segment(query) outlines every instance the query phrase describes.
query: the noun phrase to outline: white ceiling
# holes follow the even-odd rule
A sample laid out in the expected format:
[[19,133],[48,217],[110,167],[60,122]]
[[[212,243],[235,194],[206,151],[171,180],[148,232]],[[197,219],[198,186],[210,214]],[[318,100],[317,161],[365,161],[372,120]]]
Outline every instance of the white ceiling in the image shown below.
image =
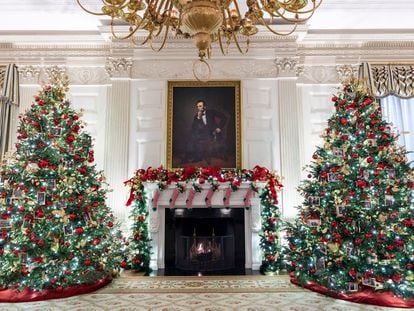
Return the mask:
[[[308,23],[310,30],[331,30],[380,29],[405,29],[414,31],[414,0],[325,0],[317,12]],[[0,0],[0,34],[10,34],[16,32],[41,30],[46,31],[98,31],[104,17],[98,17],[90,15],[83,11],[74,0]],[[85,5],[94,10],[98,10],[101,6],[101,0],[81,0]]]

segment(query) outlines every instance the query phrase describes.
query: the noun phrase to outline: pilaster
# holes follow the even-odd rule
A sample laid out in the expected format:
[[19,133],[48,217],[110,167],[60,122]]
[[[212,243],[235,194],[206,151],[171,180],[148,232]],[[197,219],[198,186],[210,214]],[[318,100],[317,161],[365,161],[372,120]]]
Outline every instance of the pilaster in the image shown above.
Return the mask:
[[128,149],[129,133],[130,103],[130,80],[129,76],[130,66],[128,65],[131,61],[127,59],[111,59],[108,59],[106,67],[108,74],[111,78],[111,86],[109,92],[109,99],[107,104],[105,134],[105,153],[104,170],[113,191],[108,194],[108,203],[114,212],[114,214],[125,226],[125,219],[127,215],[127,210],[124,206],[126,201],[127,194],[127,190],[122,183],[128,178],[128,163],[129,147]]
[[284,187],[282,194],[282,211],[284,218],[289,219],[293,218],[296,213],[295,206],[299,205],[301,201],[297,188],[300,182],[300,135],[299,128],[300,124],[297,94],[297,62],[295,58],[282,58],[275,60],[275,64],[279,71],[279,78],[277,79],[278,101],[280,121],[280,142],[281,174]]

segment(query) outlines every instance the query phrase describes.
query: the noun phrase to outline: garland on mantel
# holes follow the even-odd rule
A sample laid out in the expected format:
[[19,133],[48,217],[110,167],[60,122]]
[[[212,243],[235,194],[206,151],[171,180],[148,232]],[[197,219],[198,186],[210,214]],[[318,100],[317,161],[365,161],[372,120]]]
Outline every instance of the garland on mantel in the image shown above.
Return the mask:
[[133,177],[124,183],[131,188],[130,196],[126,205],[129,206],[134,203],[133,207],[130,212],[130,218],[133,222],[129,239],[129,254],[123,266],[138,271],[149,271],[150,253],[148,226],[148,218],[149,208],[145,191],[144,182],[158,183],[158,187],[154,191],[152,198],[152,209],[156,210],[161,191],[174,183],[176,187],[173,191],[169,203],[170,208],[175,208],[175,201],[180,193],[185,191],[184,183],[192,183],[186,202],[186,208],[192,208],[192,201],[196,193],[201,191],[201,185],[207,183],[211,185],[205,199],[207,209],[211,207],[211,200],[220,183],[229,183],[229,188],[225,190],[224,201],[224,207],[229,200],[232,192],[237,191],[242,182],[250,182],[250,189],[248,189],[244,198],[244,205],[247,210],[250,206],[250,200],[253,192],[258,192],[255,182],[264,182],[265,184],[260,194],[262,208],[261,213],[262,221],[260,246],[263,252],[263,259],[261,269],[265,274],[270,274],[279,270],[281,260],[279,255],[281,248],[279,237],[279,230],[281,225],[280,212],[278,205],[277,191],[283,187],[276,174],[263,167],[257,166],[252,170],[228,169],[217,167],[196,168],[192,167],[174,169],[156,168],[138,169]]

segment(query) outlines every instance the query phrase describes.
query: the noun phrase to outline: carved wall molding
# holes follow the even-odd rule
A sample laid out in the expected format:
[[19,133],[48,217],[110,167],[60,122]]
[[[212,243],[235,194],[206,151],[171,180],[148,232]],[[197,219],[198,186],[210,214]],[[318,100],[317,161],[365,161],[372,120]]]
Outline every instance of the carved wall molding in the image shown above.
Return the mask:
[[66,74],[69,79],[71,85],[101,85],[111,83],[107,73],[107,72],[103,66],[101,67],[71,67],[64,65],[41,66],[27,65],[18,66],[19,71],[20,83],[21,85],[30,84],[40,84],[48,81],[53,72],[60,72]]
[[299,77],[303,76],[304,72],[304,65],[297,65],[295,69],[295,73],[297,77]]
[[49,82],[53,76],[58,76],[64,77],[62,76],[67,76],[67,70],[66,66],[62,66],[54,65],[52,66],[47,66],[43,67],[43,73],[41,83],[49,83]]
[[68,67],[67,72],[71,84],[86,85],[93,85],[108,84],[110,81],[106,69],[103,67]]
[[[171,80],[186,79],[193,80],[192,66],[193,60],[181,60],[172,62],[168,60],[133,61],[129,58],[111,58],[105,67],[65,66],[41,66],[27,65],[19,66],[20,80],[22,85],[27,84],[38,84],[48,80],[52,71],[57,70],[67,74],[72,85],[95,85],[110,84],[110,78],[154,79]],[[211,79],[252,79],[286,77],[298,77],[298,83],[314,84],[325,83],[337,83],[354,75],[358,75],[359,64],[317,65],[302,65],[296,57],[286,57],[273,60],[268,59],[260,60],[239,60],[213,59],[209,61],[212,70]]]
[[[0,43],[0,59],[7,60],[13,58],[16,63],[22,62],[22,65],[35,65],[70,64],[74,66],[84,65],[89,66],[103,66],[108,58],[124,58],[152,60],[156,59],[181,60],[196,59],[196,51],[191,40],[177,39],[171,38],[166,47],[158,54],[146,46],[140,46],[134,45],[127,40],[121,41],[94,43],[85,43],[71,42],[58,44],[54,43]],[[255,61],[259,59],[272,59],[276,56],[282,58],[298,57],[304,59],[316,56],[321,57],[332,57],[332,61],[337,64],[345,62],[340,58],[346,58],[348,63],[354,63],[369,60],[381,59],[400,60],[412,59],[414,54],[414,42],[409,40],[401,41],[380,40],[376,41],[365,39],[352,42],[331,42],[321,43],[309,40],[304,42],[297,42],[297,36],[282,37],[262,35],[254,37],[250,44],[250,51],[242,58],[234,45],[230,46],[229,56],[222,57],[218,45],[213,46],[213,59],[223,59],[227,61],[248,60]]]
[[335,66],[304,66],[303,74],[298,78],[298,83],[311,84],[335,84],[339,83],[338,77],[338,73]]
[[36,66],[30,65],[28,66],[18,66],[19,76],[20,81],[19,79],[20,84],[39,84],[39,79],[41,71],[41,66]]
[[285,57],[281,58],[277,58],[273,61],[275,65],[278,70],[279,76],[296,76],[296,69],[298,61],[296,57]]
[[[274,78],[278,76],[278,70],[272,60],[238,60],[212,59],[208,61],[211,67],[211,79],[238,79],[261,78]],[[131,78],[138,79],[194,79],[192,71],[193,61],[185,60],[173,62],[166,60],[152,61],[135,61],[132,70]]]
[[358,78],[359,63],[354,65],[338,65],[337,64],[336,69],[338,76],[339,80],[342,81],[350,79],[352,77]]
[[133,62],[131,58],[114,58],[110,57],[109,59],[108,57],[105,67],[105,69],[107,73],[111,78],[116,78],[114,77],[121,78],[129,78],[131,75],[131,69],[133,65]]

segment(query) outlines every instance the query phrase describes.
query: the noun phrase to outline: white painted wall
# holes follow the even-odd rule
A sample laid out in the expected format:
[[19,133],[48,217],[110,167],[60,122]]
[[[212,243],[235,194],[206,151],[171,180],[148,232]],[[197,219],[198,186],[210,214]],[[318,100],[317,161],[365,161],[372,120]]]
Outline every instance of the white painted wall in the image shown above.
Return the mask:
[[276,89],[276,79],[255,79],[253,80],[246,80],[242,81],[241,113],[242,119],[242,156],[243,168],[247,168],[251,169],[257,165],[263,166],[270,169],[280,171],[280,144],[279,121],[279,113]]
[[81,118],[86,124],[85,130],[90,134],[93,140],[93,149],[95,153],[95,159],[98,169],[102,171],[104,165],[105,130],[105,122],[107,99],[107,91],[108,87],[104,85],[88,85],[84,86],[76,85],[72,85],[67,97],[71,102],[73,108],[79,112],[83,109],[83,115]]
[[157,167],[161,165],[165,165],[166,155],[166,102],[167,84],[165,81],[145,80],[137,80],[132,82],[131,88],[130,149],[128,167],[128,171],[131,176],[138,168],[147,168],[148,166]]
[[[242,163],[244,168],[252,168],[256,165],[264,166],[270,169],[280,169],[278,113],[275,80],[263,80],[257,79],[242,81],[241,109],[242,125]],[[165,165],[166,155],[166,125],[167,85],[166,81],[140,80],[132,82],[131,93],[130,146],[129,165],[128,171],[132,174],[137,168],[156,167],[160,165]]]
[[[327,127],[327,121],[334,111],[334,106],[331,100],[332,96],[337,93],[337,85],[331,84],[300,84],[298,87],[299,117],[300,133],[300,145],[301,165],[302,167],[308,164],[312,161],[312,156],[316,149],[316,145],[321,147],[323,140],[320,136],[325,128]],[[302,170],[302,178],[306,177],[307,173]]]

